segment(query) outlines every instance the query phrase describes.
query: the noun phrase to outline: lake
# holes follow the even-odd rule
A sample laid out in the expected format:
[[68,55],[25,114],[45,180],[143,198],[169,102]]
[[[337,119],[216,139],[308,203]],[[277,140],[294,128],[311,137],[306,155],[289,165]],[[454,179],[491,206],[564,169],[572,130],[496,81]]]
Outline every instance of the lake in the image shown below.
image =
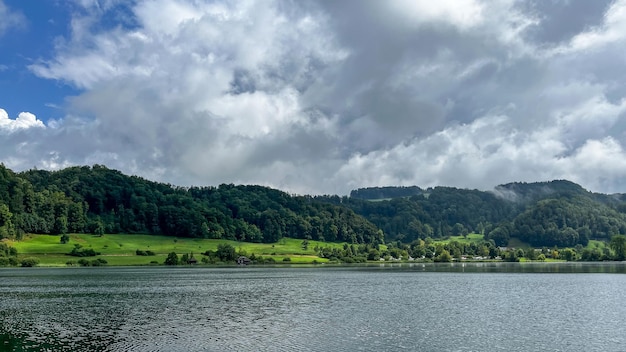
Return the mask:
[[464,264],[425,264],[352,267],[283,267],[189,268],[145,267],[0,269],[0,351],[400,351],[626,351],[626,265],[619,263],[582,264],[578,263],[515,264],[499,263],[468,263]]

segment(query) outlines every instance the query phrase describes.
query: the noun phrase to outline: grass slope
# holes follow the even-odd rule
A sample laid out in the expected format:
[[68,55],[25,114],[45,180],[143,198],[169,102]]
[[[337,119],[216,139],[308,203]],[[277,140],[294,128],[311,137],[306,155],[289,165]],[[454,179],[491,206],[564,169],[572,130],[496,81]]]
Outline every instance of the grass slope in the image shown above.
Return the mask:
[[451,236],[448,238],[444,240],[434,240],[435,243],[439,243],[446,244],[452,241],[456,241],[460,243],[466,243],[466,244],[474,242],[481,242],[484,240],[484,236],[481,234],[475,233],[471,233],[466,236],[468,237],[460,236]]
[[[74,244],[79,244],[85,248],[90,248],[102,254],[96,258],[103,258],[111,265],[147,265],[154,261],[163,263],[168,253],[175,252],[180,255],[186,253],[193,253],[196,258],[200,259],[202,253],[208,250],[216,250],[219,244],[226,243],[233,245],[239,252],[244,251],[249,255],[253,253],[257,256],[272,257],[280,264],[285,256],[290,258],[290,263],[324,263],[327,259],[319,258],[314,248],[327,246],[342,248],[343,243],[330,243],[314,241],[309,241],[308,250],[302,249],[302,240],[297,239],[285,238],[274,244],[250,243],[224,240],[181,238],[164,236],[129,234],[107,234],[101,237],[85,234],[71,234],[69,243],[60,244],[60,236],[44,235],[27,235],[20,241],[10,241],[6,244],[17,248],[20,258],[32,257],[39,258],[39,266],[63,266],[69,260],[75,261],[81,258],[65,255],[74,248]],[[154,251],[155,256],[139,256],[135,253],[137,249]],[[88,260],[95,259],[88,256]]]

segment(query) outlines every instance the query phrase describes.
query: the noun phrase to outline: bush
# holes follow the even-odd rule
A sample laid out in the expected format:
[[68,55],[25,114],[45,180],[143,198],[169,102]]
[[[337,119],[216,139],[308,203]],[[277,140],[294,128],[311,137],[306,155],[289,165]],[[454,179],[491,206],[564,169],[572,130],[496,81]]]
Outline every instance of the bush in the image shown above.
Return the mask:
[[65,264],[68,266],[73,266],[77,264],[76,261],[75,261],[69,260],[71,261],[67,261]]
[[9,259],[4,257],[0,257],[0,266],[8,266],[9,264]]
[[226,243],[221,243],[223,244],[218,244],[218,246],[216,252],[216,256],[222,261],[226,262],[235,261],[237,258],[236,250],[234,246],[231,245]]
[[291,258],[289,257],[285,257],[281,260],[284,262],[291,262]]
[[452,260],[452,258],[450,254],[447,250],[444,249],[435,259],[435,262],[451,262]]
[[104,259],[100,258],[96,258],[98,259],[93,260],[90,262],[91,266],[102,266],[108,264],[108,262]]
[[156,254],[156,253],[150,250],[147,250],[145,251],[137,249],[136,251],[136,255],[141,256],[155,256]]
[[4,243],[0,243],[0,257],[7,257],[16,256],[17,254],[18,253],[16,248],[9,246]]
[[75,244],[75,246],[72,250],[68,255],[79,257],[85,257],[96,256],[100,254],[101,253],[97,252],[91,248],[84,249],[83,250],[81,245],[77,244]]
[[39,263],[38,259],[34,258],[26,258],[20,261],[20,266],[23,267],[35,267]]
[[84,259],[80,259],[79,261],[78,259],[78,264],[81,266],[90,266],[90,262],[88,260]]

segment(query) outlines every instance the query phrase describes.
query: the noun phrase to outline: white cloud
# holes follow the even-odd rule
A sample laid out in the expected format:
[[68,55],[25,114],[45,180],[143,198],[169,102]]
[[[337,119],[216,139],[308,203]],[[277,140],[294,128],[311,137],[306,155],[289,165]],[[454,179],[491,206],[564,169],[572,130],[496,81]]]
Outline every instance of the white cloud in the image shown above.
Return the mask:
[[604,17],[604,22],[602,26],[594,28],[579,34],[573,38],[570,45],[575,50],[582,50],[598,46],[602,46],[624,40],[626,37],[626,1],[622,0],[614,2],[607,10]]
[[[117,160],[107,159],[113,167],[162,170],[166,165],[171,179],[176,176],[178,183],[217,182],[246,182],[260,174],[273,175],[260,169],[281,163],[289,164],[300,155],[315,153],[316,146],[303,148],[296,146],[276,149],[274,141],[286,141],[292,138],[285,132],[297,130],[307,138],[307,143],[316,141],[306,131],[322,135],[327,133],[316,126],[328,124],[328,119],[300,106],[301,95],[316,79],[315,75],[332,63],[342,60],[347,54],[333,43],[332,35],[324,29],[325,17],[309,11],[281,12],[278,3],[258,4],[254,2],[228,3],[161,1],[139,2],[133,10],[140,27],[127,31],[117,28],[86,36],[84,28],[80,28],[80,40],[70,38],[57,48],[59,54],[54,58],[31,66],[32,71],[42,77],[66,81],[87,90],[84,94],[69,100],[74,116],[89,116],[96,119],[89,127],[96,133],[87,149],[100,156],[117,155]],[[261,148],[275,149],[273,153],[264,152]],[[67,122],[59,130],[71,128]]]
[[462,29],[469,28],[481,23],[484,19],[484,6],[479,1],[469,0],[441,0],[437,1],[421,0],[393,0],[388,3],[399,17],[407,17],[417,25],[434,22],[447,23],[458,27]]
[[10,119],[6,111],[0,108],[0,131],[2,131],[10,133],[19,130],[27,129],[32,128],[45,128],[45,126],[41,120],[38,120],[34,114],[27,112],[21,112],[16,119]]
[[26,21],[24,16],[19,12],[13,10],[9,8],[5,5],[3,0],[0,0],[0,36],[4,34],[7,31],[12,28],[21,28],[26,25]]
[[[329,61],[341,59],[345,54],[337,51],[333,44],[324,37],[323,18],[313,18],[305,14],[290,20],[278,11],[276,3],[259,4],[247,1],[225,5],[209,2],[190,2],[169,0],[140,1],[133,10],[140,29],[126,31],[118,28],[89,35],[88,40],[83,38],[86,28],[74,29],[73,41],[60,43],[59,54],[55,59],[31,65],[33,72],[42,77],[69,81],[78,87],[91,89],[96,84],[129,76],[142,76],[154,79],[175,77],[181,81],[171,83],[212,89],[207,94],[217,94],[227,90],[234,70],[248,70],[263,72],[257,78],[262,89],[274,84],[297,84],[298,75],[304,75],[311,60]],[[276,76],[286,65],[296,72],[280,72],[291,75],[284,77]],[[92,23],[93,17],[81,17],[73,20],[79,23]]]
[[[40,77],[66,82],[84,91],[68,100],[67,117],[46,123],[50,128],[11,128],[12,133],[2,135],[0,157],[19,169],[35,165],[53,168],[71,164],[101,163],[124,171],[175,184],[261,183],[299,193],[348,193],[350,189],[373,185],[446,185],[490,189],[498,183],[568,178],[597,191],[624,191],[626,187],[624,162],[626,137],[626,78],[621,47],[603,44],[620,42],[622,2],[613,2],[592,26],[587,26],[586,14],[574,12],[571,18],[581,23],[568,29],[549,27],[553,13],[541,13],[512,1],[379,2],[363,0],[358,7],[339,1],[302,2],[206,1],[159,0],[134,2],[123,10],[134,25],[103,25],[102,17],[129,4],[118,1],[78,1],[83,10],[73,14],[70,37],[57,41],[56,55],[42,58],[29,68]],[[36,125],[35,116],[0,119],[0,126]],[[569,2],[558,2],[544,11],[558,11]],[[559,50],[567,45],[577,50]]]
[[[364,185],[378,186],[387,185],[408,185],[435,186],[443,184],[460,187],[488,189],[496,184],[517,181],[534,181],[566,178],[597,191],[619,191],[623,185],[620,180],[626,173],[626,152],[619,141],[611,137],[592,139],[583,136],[578,146],[571,146],[568,139],[570,129],[578,123],[574,120],[555,120],[533,131],[521,131],[514,128],[511,119],[505,116],[491,116],[478,119],[469,124],[452,126],[427,138],[413,141],[385,150],[355,155],[338,172],[336,182],[346,182],[354,188]],[[606,102],[598,102],[597,106],[605,106]]]

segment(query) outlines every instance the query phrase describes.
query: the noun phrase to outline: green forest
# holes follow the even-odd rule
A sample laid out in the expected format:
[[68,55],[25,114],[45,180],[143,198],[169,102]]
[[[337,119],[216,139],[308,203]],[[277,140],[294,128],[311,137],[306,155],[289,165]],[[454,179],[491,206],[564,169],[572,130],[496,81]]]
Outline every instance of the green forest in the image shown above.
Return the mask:
[[[626,233],[626,194],[605,195],[587,191],[577,184],[564,180],[556,180],[548,182],[528,183],[512,183],[498,186],[492,192],[444,187],[436,187],[416,192],[414,188],[408,187],[393,189],[386,195],[383,188],[352,191],[351,197],[320,197],[329,202],[346,206],[369,220],[384,232],[387,240],[409,243],[417,239],[442,238],[477,233],[484,235],[485,240],[491,240],[498,246],[507,246],[510,239],[515,238],[534,247],[572,247],[578,245],[586,246],[590,240],[609,241],[613,236]],[[375,194],[378,199],[364,199],[353,194]],[[419,194],[390,197],[402,191]]]
[[22,173],[16,173],[0,165],[0,238],[19,238],[26,233],[43,234],[87,233],[98,235],[106,233],[138,233],[182,237],[203,238],[272,243],[284,237],[322,241],[379,244],[385,243],[383,233],[373,224],[349,208],[319,201],[307,196],[292,196],[282,191],[260,186],[239,186],[224,184],[217,187],[178,187],[167,184],[153,182],[134,176],[128,176],[100,165],[91,167],[72,167],[57,171],[30,170]]
[[[424,257],[446,261],[447,256],[477,255],[493,257],[500,254],[498,247],[508,247],[512,241],[533,248],[543,248],[542,253],[549,258],[553,252],[546,248],[563,247],[579,248],[578,258],[584,257],[582,249],[593,240],[614,245],[626,232],[626,194],[607,195],[589,192],[577,184],[563,180],[534,183],[513,183],[497,186],[492,192],[444,187],[422,189],[418,187],[377,187],[354,190],[349,196],[327,195],[323,196],[295,195],[263,186],[223,184],[218,186],[182,187],[150,181],[136,176],[129,176],[101,165],[72,167],[57,171],[33,170],[15,172],[0,164],[0,239],[19,240],[27,234],[59,235],[61,242],[69,240],[68,234],[148,234],[181,238],[216,239],[252,243],[275,243],[284,238],[331,243],[347,243],[342,249],[320,246],[316,253],[321,258],[348,258],[358,254],[362,260],[377,260],[385,256]],[[588,259],[615,258],[616,254],[598,248],[596,252],[587,254]],[[441,245],[434,244],[452,238],[466,238],[469,234],[474,240],[467,242],[449,241]],[[381,244],[386,244],[384,252],[380,251]]]

